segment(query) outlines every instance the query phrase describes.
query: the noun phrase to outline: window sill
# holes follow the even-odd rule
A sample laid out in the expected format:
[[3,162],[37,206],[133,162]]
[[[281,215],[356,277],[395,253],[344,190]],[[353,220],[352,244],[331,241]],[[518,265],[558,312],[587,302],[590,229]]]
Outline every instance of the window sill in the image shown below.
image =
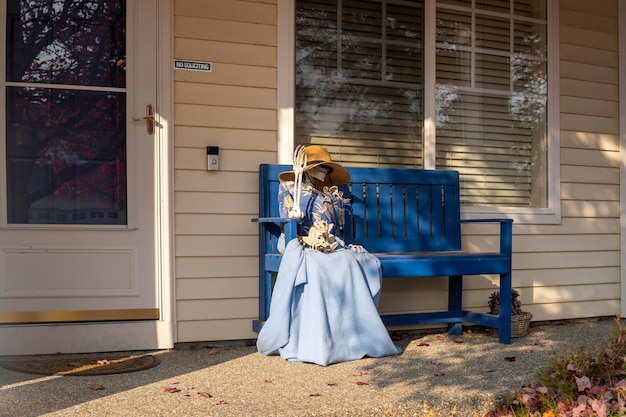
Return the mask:
[[552,208],[517,208],[483,207],[461,207],[461,215],[463,219],[512,218],[515,224],[561,224],[561,214]]

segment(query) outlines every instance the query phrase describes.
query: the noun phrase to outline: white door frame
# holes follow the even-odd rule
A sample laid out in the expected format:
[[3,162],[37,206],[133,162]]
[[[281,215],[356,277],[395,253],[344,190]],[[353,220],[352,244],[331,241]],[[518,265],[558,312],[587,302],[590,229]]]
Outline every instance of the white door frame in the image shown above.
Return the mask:
[[158,204],[156,216],[156,259],[157,287],[161,316],[159,320],[162,324],[159,333],[158,348],[173,348],[177,339],[176,332],[175,290],[174,257],[174,238],[173,177],[174,173],[173,110],[173,0],[157,0],[158,6],[158,38],[157,99],[157,119],[160,124],[157,138],[157,154],[159,158],[157,165],[157,198]]

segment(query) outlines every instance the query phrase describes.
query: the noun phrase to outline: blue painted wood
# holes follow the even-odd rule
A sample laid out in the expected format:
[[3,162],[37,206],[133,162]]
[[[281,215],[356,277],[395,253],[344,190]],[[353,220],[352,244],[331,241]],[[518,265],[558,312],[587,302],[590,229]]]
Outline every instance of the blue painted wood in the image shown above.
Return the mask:
[[[387,326],[438,323],[447,323],[451,334],[460,334],[463,322],[498,328],[500,343],[511,343],[511,303],[502,303],[499,316],[467,311],[462,309],[463,275],[496,274],[500,276],[501,299],[510,299],[512,291],[511,268],[512,246],[512,219],[500,219],[460,220],[459,173],[454,171],[376,168],[347,168],[351,176],[350,183],[340,187],[349,199],[343,233],[346,243],[360,244],[380,259],[384,278],[449,276],[448,311],[387,315],[381,317]],[[286,242],[297,235],[297,220],[280,218],[278,206],[278,173],[292,169],[289,165],[265,165],[260,166],[259,185],[259,218],[253,220],[259,223],[259,319],[253,322],[253,330],[258,332],[268,316],[274,277],[279,268],[281,257],[277,247],[279,235],[284,231]],[[489,223],[500,223],[500,252],[488,253],[469,253],[462,250],[461,225],[465,223]]]

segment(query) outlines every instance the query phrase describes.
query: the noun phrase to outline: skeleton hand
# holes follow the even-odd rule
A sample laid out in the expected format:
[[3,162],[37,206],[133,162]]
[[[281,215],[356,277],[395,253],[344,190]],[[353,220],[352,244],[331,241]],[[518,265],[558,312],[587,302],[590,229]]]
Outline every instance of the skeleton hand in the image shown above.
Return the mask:
[[307,164],[307,157],[304,153],[306,146],[300,144],[293,152],[292,160],[294,176],[295,176],[294,183],[294,205],[289,212],[289,218],[302,218],[303,214],[300,209],[301,189],[303,172]]
[[363,253],[365,249],[364,248],[363,246],[359,245],[348,244],[348,249],[357,253]]

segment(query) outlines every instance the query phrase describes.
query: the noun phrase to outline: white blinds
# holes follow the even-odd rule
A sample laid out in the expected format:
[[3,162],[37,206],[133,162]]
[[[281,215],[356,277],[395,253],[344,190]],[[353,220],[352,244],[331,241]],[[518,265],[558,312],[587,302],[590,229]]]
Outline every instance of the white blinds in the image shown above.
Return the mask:
[[547,31],[546,0],[431,0],[436,10],[435,34],[436,52],[428,64],[436,67],[436,85],[424,85],[424,1],[412,0],[296,0],[296,96],[295,143],[325,145],[337,160],[350,166],[409,167],[423,168],[423,90],[427,88],[435,89],[436,141],[435,155],[437,168],[461,171],[463,204],[476,206],[545,207],[547,198],[546,160],[547,108]]
[[534,1],[486,0],[464,1],[442,0],[437,3],[436,38],[437,116],[436,163],[438,169],[452,169],[460,171],[462,180],[462,202],[475,206],[543,207],[546,203],[547,195],[545,184],[546,160],[546,115],[547,93],[546,42],[547,22],[542,2]]
[[422,95],[423,87],[423,7],[420,1],[393,0],[374,1],[352,0],[298,0],[296,12],[296,119],[295,143],[323,144],[342,163],[355,166],[402,166],[421,167],[423,107]]

